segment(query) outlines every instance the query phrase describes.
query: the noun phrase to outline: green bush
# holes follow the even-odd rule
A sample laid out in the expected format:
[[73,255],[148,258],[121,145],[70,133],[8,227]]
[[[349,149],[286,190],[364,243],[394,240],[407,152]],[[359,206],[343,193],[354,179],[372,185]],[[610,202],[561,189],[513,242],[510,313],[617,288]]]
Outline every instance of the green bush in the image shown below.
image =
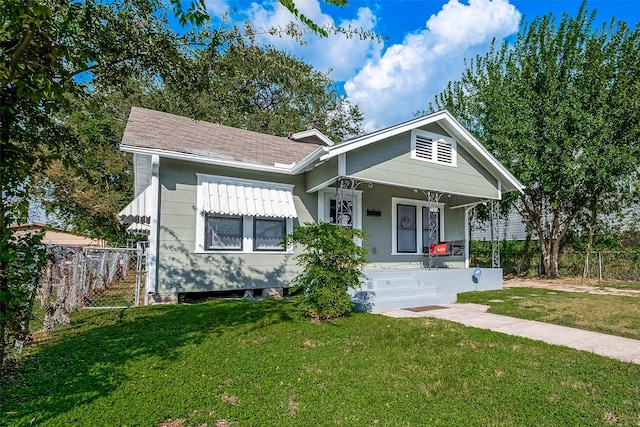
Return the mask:
[[313,320],[326,320],[343,316],[351,311],[351,302],[350,297],[347,293],[348,288],[358,289],[360,285],[359,277],[366,262],[364,257],[367,251],[355,243],[355,239],[365,239],[365,231],[326,223],[302,225],[284,239],[286,244],[300,244],[305,246],[305,251],[297,256],[298,265],[303,267],[303,272],[294,279],[292,283],[294,288],[302,291],[304,310]]

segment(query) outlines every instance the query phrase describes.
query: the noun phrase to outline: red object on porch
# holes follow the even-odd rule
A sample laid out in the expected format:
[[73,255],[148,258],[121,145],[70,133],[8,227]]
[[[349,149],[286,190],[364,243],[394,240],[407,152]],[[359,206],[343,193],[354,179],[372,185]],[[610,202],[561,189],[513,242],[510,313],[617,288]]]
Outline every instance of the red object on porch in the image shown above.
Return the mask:
[[442,255],[447,254],[447,243],[440,243],[438,244],[431,244],[430,247],[430,254]]

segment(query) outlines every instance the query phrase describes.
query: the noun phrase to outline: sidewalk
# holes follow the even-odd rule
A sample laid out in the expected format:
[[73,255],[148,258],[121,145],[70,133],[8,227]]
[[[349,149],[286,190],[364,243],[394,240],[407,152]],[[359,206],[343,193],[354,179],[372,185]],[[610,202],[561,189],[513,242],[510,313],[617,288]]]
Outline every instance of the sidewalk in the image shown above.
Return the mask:
[[406,310],[392,310],[380,313],[387,316],[399,318],[414,317],[433,317],[457,322],[469,326],[542,341],[551,344],[559,345],[590,352],[603,356],[626,362],[640,364],[640,341],[626,338],[534,321],[487,313],[489,306],[478,304],[459,304],[443,305],[441,309],[434,309],[421,312],[414,312]]

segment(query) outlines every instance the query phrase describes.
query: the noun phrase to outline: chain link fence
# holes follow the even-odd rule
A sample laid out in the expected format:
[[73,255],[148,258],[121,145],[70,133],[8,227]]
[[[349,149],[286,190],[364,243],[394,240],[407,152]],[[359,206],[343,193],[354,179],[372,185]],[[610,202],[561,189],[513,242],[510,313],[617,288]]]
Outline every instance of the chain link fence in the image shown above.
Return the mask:
[[[578,252],[571,249],[566,249],[561,254],[558,261],[559,274],[563,277],[580,277],[602,281],[619,281],[640,282],[640,251],[633,250],[617,251],[606,251]],[[527,244],[523,242],[501,241],[500,246],[500,260],[504,275],[544,275],[544,270],[539,247],[535,244]],[[491,267],[491,247],[485,242],[472,242],[470,257],[470,265],[487,268]]]
[[61,246],[55,246],[48,249],[53,259],[47,264],[38,289],[38,299],[44,314],[44,329],[52,330],[56,323],[68,324],[71,311],[76,309],[99,308],[122,308],[138,306],[140,302],[140,294],[143,286],[146,266],[146,242],[140,242],[133,248],[73,248]]
[[640,282],[640,251],[628,252],[603,251],[599,252],[591,252],[585,262],[585,277],[595,279],[602,281],[629,281]]

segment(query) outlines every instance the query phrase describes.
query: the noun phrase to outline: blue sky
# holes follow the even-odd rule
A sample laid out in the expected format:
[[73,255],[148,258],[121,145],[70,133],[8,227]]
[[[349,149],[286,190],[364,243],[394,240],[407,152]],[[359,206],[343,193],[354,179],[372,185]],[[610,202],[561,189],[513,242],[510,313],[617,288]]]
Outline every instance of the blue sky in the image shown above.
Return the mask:
[[[288,51],[322,71],[331,70],[331,76],[347,99],[359,105],[365,116],[365,128],[370,131],[413,118],[416,112],[425,108],[450,80],[456,80],[464,69],[464,60],[486,52],[492,40],[513,37],[518,31],[523,18],[528,22],[539,15],[553,13],[559,20],[563,12],[575,15],[582,1],[552,0],[349,0],[349,6],[342,8],[328,5],[320,0],[295,0],[298,9],[316,22],[322,24],[351,25],[374,31],[386,37],[382,42],[376,43],[336,36],[325,39],[312,35],[308,36],[304,45],[287,38],[262,36],[262,40]],[[236,20],[249,19],[257,28],[285,27],[292,17],[276,0],[259,1],[235,0],[206,0],[211,13],[216,14],[235,9]],[[640,22],[640,0],[587,1],[588,10],[597,10],[596,20],[598,24],[615,18],[626,22],[633,26]]]

